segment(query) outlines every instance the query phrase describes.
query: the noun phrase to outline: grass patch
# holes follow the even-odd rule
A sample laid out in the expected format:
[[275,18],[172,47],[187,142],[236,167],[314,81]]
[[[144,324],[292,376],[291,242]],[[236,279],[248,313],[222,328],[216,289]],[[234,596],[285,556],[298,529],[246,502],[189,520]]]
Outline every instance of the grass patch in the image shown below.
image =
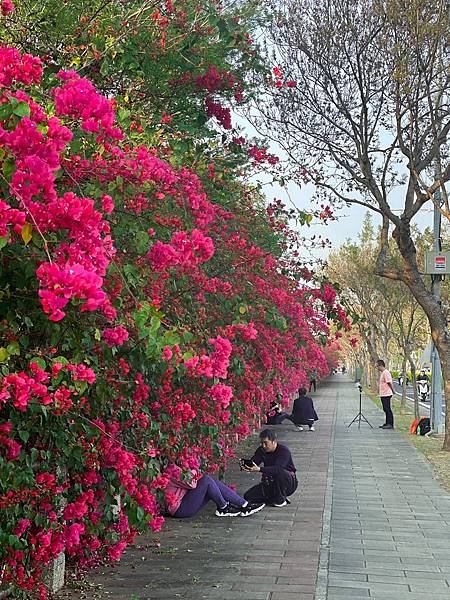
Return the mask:
[[[409,429],[414,419],[414,413],[413,406],[407,402],[405,415],[400,414],[400,400],[394,397],[391,403],[395,421],[395,427],[407,440],[412,445],[423,454],[430,464],[436,477],[446,490],[450,492],[450,453],[442,451],[444,435],[435,435],[428,437],[410,434]],[[382,407],[380,398],[365,388],[365,393],[382,411]]]

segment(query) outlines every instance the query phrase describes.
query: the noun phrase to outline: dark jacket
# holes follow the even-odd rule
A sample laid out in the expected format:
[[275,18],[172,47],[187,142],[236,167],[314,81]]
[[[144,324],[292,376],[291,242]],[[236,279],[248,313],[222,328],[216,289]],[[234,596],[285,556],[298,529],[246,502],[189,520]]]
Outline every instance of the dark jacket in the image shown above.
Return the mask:
[[307,396],[298,396],[294,401],[291,417],[292,422],[296,424],[306,424],[311,421],[317,421],[318,417],[314,407],[313,401],[311,397]]
[[280,468],[285,469],[295,474],[296,469],[292,460],[291,453],[287,446],[278,443],[274,452],[265,452],[262,448],[258,448],[251,459],[258,467],[262,462],[261,473],[264,475],[268,475],[277,472]]

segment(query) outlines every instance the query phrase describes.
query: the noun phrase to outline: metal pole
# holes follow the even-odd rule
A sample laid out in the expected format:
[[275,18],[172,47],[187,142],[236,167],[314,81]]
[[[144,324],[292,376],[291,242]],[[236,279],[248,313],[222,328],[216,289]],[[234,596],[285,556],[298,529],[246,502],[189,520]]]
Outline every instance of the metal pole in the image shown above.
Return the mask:
[[[441,379],[442,381],[441,365],[437,349],[433,341],[432,344],[431,354],[432,374],[430,408],[431,429],[436,433],[441,433],[443,428],[443,420],[442,413],[443,409],[442,386]],[[433,247],[436,252],[442,251],[441,244],[441,213],[438,208],[441,203],[441,193],[438,189],[435,194],[435,200],[433,218],[433,230],[434,238]],[[441,303],[441,275],[432,275],[432,288],[434,296],[439,304]]]

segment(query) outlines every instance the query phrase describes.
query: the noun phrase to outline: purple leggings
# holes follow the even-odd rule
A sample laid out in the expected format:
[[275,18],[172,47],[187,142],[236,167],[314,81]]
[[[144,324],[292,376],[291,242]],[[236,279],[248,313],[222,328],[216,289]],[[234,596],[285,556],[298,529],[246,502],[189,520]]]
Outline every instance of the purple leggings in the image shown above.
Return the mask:
[[189,490],[185,495],[179,507],[173,516],[177,518],[187,518],[195,516],[211,499],[215,503],[218,508],[223,508],[228,502],[238,506],[244,505],[246,501],[225,484],[220,481],[214,479],[208,475],[204,475],[199,480],[196,488]]

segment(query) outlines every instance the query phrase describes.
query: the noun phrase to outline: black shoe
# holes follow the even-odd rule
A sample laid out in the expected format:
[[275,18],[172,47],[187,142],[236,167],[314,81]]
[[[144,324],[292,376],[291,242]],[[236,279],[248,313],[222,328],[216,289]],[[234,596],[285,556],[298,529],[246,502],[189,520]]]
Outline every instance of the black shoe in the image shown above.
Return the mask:
[[249,503],[244,507],[240,507],[240,516],[242,517],[246,517],[251,515],[261,510],[265,507],[265,503]]
[[380,427],[383,429],[394,429],[394,426],[391,424],[386,424]]
[[287,500],[282,501],[284,502],[279,503],[275,503],[271,506],[276,507],[284,507],[288,505],[288,504]]
[[386,428],[387,423],[386,425],[386,423],[380,426],[378,427],[381,428]]
[[242,508],[240,507],[236,507],[229,504],[228,503],[225,507],[221,508],[217,508],[216,512],[215,510],[215,515],[219,517],[233,517],[240,516]]

